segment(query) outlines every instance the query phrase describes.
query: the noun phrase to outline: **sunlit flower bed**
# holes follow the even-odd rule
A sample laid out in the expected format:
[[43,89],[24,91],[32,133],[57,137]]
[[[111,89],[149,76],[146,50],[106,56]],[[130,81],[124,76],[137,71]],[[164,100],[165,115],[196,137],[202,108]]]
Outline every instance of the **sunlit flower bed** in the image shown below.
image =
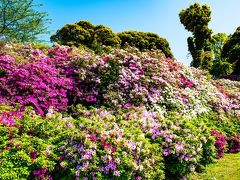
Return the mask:
[[194,171],[201,172],[205,165],[212,162],[214,158],[221,158],[226,151],[239,152],[240,148],[239,136],[240,128],[240,83],[228,80],[211,80],[206,73],[200,70],[184,66],[176,61],[163,56],[161,52],[156,51],[143,53],[131,48],[124,50],[114,49],[110,52],[100,56],[88,51],[66,47],[56,46],[49,48],[36,49],[29,45],[10,44],[6,46],[0,57],[0,103],[4,104],[0,108],[0,179],[125,179],[156,179],[187,178],[189,174]]

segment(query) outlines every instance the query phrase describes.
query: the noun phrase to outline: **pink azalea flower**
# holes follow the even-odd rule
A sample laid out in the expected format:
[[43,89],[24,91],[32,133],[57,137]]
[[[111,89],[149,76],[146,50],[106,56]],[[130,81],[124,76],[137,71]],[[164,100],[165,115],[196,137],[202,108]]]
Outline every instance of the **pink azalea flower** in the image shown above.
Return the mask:
[[88,137],[92,142],[93,140],[93,142],[97,140],[97,136],[95,135],[91,135]]
[[167,148],[163,150],[163,154],[164,156],[168,156],[171,152],[171,149],[169,148]]
[[183,144],[184,143],[180,142],[176,144],[176,151],[178,152],[183,149]]
[[128,109],[131,108],[132,105],[128,102],[129,103],[125,103],[124,108]]
[[115,170],[113,174],[115,174],[113,175],[119,177],[120,176],[120,172],[117,170]]
[[102,59],[105,63],[109,61],[111,59],[107,56],[103,58]]
[[111,145],[109,144],[105,144],[104,147],[108,149],[112,148],[111,147]]

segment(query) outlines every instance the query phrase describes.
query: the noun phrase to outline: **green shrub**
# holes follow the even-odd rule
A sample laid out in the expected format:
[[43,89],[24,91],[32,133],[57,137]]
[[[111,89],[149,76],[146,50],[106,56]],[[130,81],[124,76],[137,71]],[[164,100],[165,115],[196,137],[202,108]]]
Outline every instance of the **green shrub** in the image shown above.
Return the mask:
[[232,64],[233,66],[234,72],[232,73],[239,74],[240,72],[240,46],[239,42],[240,32],[240,27],[238,27],[231,37],[230,37],[224,45],[221,54],[222,58],[226,58],[228,62]]
[[[71,123],[68,121],[64,121],[64,119],[58,114],[51,116],[52,117],[43,118],[35,114],[31,109],[27,109],[25,113],[23,113],[21,119],[15,117],[15,126],[9,126],[1,124],[0,125],[0,179],[27,179],[40,178],[39,175],[43,176],[45,178],[50,177],[50,172],[53,171],[58,161],[59,148],[67,137],[71,135],[72,129],[68,129],[67,123]],[[38,174],[39,169],[45,173],[41,174]],[[8,112],[5,109],[4,112]]]
[[154,33],[147,32],[133,31],[124,31],[126,32],[121,32],[117,34],[118,36],[121,40],[121,47],[123,47],[127,44],[133,47],[135,47],[139,49],[141,51],[147,51],[156,50],[161,50],[163,54],[165,54],[166,57],[173,57],[173,55],[169,46],[169,44],[166,39],[165,39]]
[[56,42],[62,45],[75,46],[77,47],[83,45],[93,50],[97,53],[102,53],[105,49],[101,47],[103,46],[118,47],[120,46],[120,41],[121,41],[117,35],[113,33],[111,29],[108,27],[103,25],[99,25],[95,26],[89,22],[87,21],[79,21],[79,22],[72,24],[66,24],[65,26],[58,30],[56,34],[51,36],[51,41]]

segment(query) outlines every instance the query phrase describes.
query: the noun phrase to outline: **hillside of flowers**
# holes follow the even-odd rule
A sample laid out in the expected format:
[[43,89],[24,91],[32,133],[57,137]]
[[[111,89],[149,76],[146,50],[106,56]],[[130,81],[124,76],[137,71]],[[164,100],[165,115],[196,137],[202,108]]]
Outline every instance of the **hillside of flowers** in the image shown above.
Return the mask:
[[96,54],[89,50],[80,49],[56,45],[52,47],[42,47],[31,44],[6,44],[1,47],[0,54],[0,179],[37,179],[41,180],[50,179],[77,179],[92,180],[97,179],[133,179],[137,180],[154,179],[187,179],[192,172],[202,172],[207,164],[212,163],[215,159],[223,157],[225,152],[235,153],[240,151],[240,82],[223,79],[213,80],[205,71],[185,66],[173,59],[167,58],[159,51],[140,52],[136,49],[129,47],[125,49],[111,49],[100,55]]

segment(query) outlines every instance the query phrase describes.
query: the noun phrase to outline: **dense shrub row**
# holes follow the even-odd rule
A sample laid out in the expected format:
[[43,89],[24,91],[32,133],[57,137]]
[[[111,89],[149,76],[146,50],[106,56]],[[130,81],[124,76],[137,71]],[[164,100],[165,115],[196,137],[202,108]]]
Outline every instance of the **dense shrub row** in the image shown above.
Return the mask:
[[25,46],[13,44],[6,46],[0,57],[0,104],[6,104],[0,107],[0,179],[122,179],[177,179],[186,178],[193,171],[201,172],[205,165],[213,162],[213,158],[222,157],[225,151],[239,152],[240,112],[239,83],[226,80],[214,81],[205,76],[203,71],[192,68],[186,67],[171,59],[165,57],[158,51],[142,53],[135,49],[122,50],[116,49],[102,57],[86,51],[67,47],[55,46],[51,48],[33,49],[30,45]]
[[[2,163],[0,163],[0,179],[28,179],[26,178],[49,179],[71,179],[75,177],[82,179],[86,178],[105,179],[113,178],[136,179],[159,179],[179,177],[186,177],[190,172],[195,171],[200,172],[205,165],[212,162],[214,157],[220,158],[226,150],[226,139],[222,134],[215,130],[210,133],[211,127],[206,126],[204,117],[189,120],[177,115],[166,118],[162,118],[158,112],[154,111],[148,111],[142,108],[132,108],[131,111],[125,110],[117,113],[103,109],[97,109],[95,108],[87,109],[78,104],[74,110],[74,118],[68,116],[64,117],[59,113],[55,113],[50,110],[45,118],[36,114],[32,108],[13,110],[9,107],[1,106],[0,126],[1,130],[0,149],[1,149],[0,158]],[[228,139],[230,143],[229,152],[239,152],[239,137],[235,136]],[[216,142],[213,140],[216,136]]]
[[167,57],[173,57],[168,41],[157,34],[148,32],[132,31],[126,31],[118,33],[114,33],[111,28],[103,25],[94,25],[88,21],[82,20],[78,22],[73,24],[67,24],[60,29],[55,34],[51,36],[51,41],[56,42],[62,45],[75,46],[75,47],[84,46],[95,51],[97,53],[101,53],[103,50],[102,45],[110,47],[119,47],[124,48],[127,44],[133,47],[137,48],[141,51],[150,51],[154,49],[161,50],[163,54]]

